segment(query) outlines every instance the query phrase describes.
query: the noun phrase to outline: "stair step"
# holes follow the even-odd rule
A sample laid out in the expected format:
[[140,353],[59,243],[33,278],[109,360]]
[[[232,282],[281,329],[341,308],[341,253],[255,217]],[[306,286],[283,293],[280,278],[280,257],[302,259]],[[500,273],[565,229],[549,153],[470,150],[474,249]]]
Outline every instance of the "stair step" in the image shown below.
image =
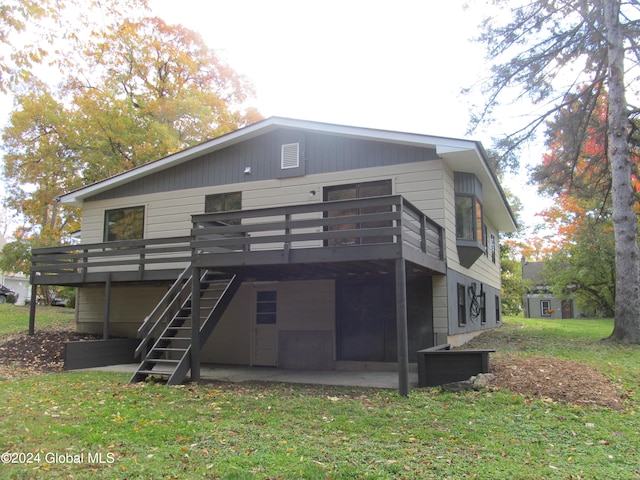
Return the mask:
[[147,358],[143,361],[146,363],[156,363],[173,364],[177,364],[181,361],[179,360],[169,359],[157,358]]
[[191,341],[191,337],[168,337],[162,336],[164,337],[160,337],[160,340],[164,340],[175,341],[175,340],[182,341]]
[[156,375],[171,376],[174,372],[175,371],[149,370],[139,370],[135,373],[137,374],[152,375]]
[[165,328],[167,329],[165,330],[188,330],[190,331],[192,329],[191,326],[169,326]]
[[183,353],[188,351],[188,349],[184,348],[178,348],[162,347],[158,347],[153,349],[153,351],[160,352],[181,352]]

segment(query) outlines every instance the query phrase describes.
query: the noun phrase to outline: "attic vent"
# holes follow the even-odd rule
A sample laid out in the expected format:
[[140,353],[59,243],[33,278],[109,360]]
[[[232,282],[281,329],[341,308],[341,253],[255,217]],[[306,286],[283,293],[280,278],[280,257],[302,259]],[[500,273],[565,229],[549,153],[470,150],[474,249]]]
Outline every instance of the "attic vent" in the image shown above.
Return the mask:
[[294,143],[290,144],[282,144],[281,169],[298,168],[299,166],[299,143]]

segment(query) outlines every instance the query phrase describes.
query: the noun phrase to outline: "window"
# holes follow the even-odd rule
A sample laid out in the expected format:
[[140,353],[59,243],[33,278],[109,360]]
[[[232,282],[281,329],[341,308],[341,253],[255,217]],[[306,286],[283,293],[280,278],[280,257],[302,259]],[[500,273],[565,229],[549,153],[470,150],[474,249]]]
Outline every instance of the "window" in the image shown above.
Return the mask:
[[473,197],[468,196],[456,195],[455,199],[456,221],[456,236],[459,238],[473,240],[473,216],[472,205]]
[[466,326],[467,322],[466,313],[466,287],[462,284],[457,284],[457,294],[458,316],[458,322],[459,326]]
[[462,195],[455,195],[456,226],[456,234],[457,238],[468,240],[474,240],[481,244],[486,245],[484,238],[484,228],[483,223],[482,206],[478,199],[474,196]]
[[541,315],[547,317],[551,316],[553,312],[555,311],[551,309],[550,301],[548,300],[541,300],[540,305]]
[[[242,196],[241,192],[232,192],[227,193],[208,195],[205,198],[205,213],[211,213],[241,210],[241,200]],[[236,225],[240,224],[240,219],[231,219],[226,222],[231,225]]]
[[495,314],[496,324],[500,323],[501,321],[501,302],[500,298],[497,294],[495,297]]
[[277,291],[257,291],[256,316],[256,324],[261,325],[272,325],[276,324],[277,318]]
[[144,235],[144,206],[138,206],[109,210],[105,211],[104,231],[104,242],[142,239]]
[[281,152],[281,169],[297,168],[300,166],[299,155],[299,143],[294,143],[290,144],[283,144]]
[[486,224],[484,224],[483,227],[483,246],[484,254],[488,259],[489,253],[489,249],[487,244],[488,240],[488,228]]
[[[392,195],[392,185],[391,180],[383,180],[385,181],[366,182],[355,184],[326,187],[324,190],[324,201],[332,201]],[[334,217],[360,215],[392,211],[390,206],[382,207],[374,207],[356,208],[340,210],[332,210],[327,212],[327,217]],[[393,240],[388,237],[363,237],[361,238],[340,238],[328,240],[328,246],[356,244],[361,243],[385,243]],[[342,224],[328,227],[328,231],[347,230],[354,230],[364,228],[372,228],[393,226],[391,221],[372,221],[363,223]]]
[[496,263],[496,240],[494,234],[491,234],[490,246],[491,254],[491,259],[494,264]]

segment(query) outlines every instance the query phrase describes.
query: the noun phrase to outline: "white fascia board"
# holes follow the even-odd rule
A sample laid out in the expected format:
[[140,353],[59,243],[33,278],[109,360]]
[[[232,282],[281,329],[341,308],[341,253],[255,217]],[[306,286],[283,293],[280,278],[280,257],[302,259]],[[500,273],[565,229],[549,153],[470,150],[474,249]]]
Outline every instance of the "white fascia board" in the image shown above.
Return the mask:
[[489,167],[484,150],[479,142],[467,141],[474,146],[472,149],[464,150],[453,150],[448,153],[443,153],[442,158],[452,171],[472,173],[477,176],[483,185],[484,208],[490,211],[496,227],[503,232],[516,231],[518,227],[517,223],[509,205],[504,192],[495,175]]

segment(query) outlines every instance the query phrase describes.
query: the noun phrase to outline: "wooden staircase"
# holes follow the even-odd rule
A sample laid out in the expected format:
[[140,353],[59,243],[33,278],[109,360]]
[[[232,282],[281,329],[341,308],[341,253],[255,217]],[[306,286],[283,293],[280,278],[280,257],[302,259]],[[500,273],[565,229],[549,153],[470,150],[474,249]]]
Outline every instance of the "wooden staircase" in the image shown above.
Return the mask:
[[152,377],[172,385],[180,384],[184,381],[191,366],[192,322],[194,318],[198,321],[200,348],[206,342],[242,282],[238,276],[225,277],[207,270],[203,271],[200,281],[200,312],[193,312],[191,306],[192,284],[191,267],[187,267],[138,330],[138,337],[142,339],[135,352],[136,358],[142,358],[141,362],[129,383],[140,382]]

